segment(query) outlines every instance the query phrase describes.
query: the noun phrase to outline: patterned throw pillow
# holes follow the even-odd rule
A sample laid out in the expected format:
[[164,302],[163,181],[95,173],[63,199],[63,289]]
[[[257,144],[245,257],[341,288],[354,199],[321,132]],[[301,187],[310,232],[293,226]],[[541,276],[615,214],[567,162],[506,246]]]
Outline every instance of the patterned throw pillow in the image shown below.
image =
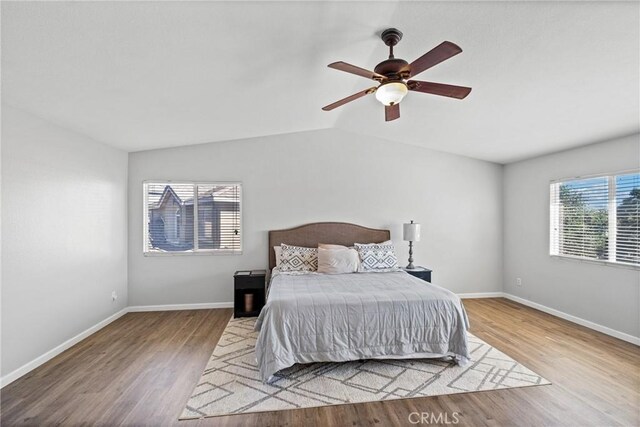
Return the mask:
[[283,272],[300,271],[305,271],[310,272],[317,271],[318,265],[318,253],[317,248],[310,248],[286,245],[287,244],[281,244],[282,249],[280,259],[279,270]]
[[355,247],[358,252],[361,263],[361,271],[378,271],[382,269],[392,269],[397,267],[397,258],[393,244],[387,244],[386,242],[382,244],[361,244],[355,243]]

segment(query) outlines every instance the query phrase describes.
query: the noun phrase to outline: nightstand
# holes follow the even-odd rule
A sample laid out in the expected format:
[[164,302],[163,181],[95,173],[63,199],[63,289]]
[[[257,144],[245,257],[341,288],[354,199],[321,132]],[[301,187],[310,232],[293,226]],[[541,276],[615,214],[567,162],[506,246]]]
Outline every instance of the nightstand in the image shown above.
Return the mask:
[[423,267],[417,266],[413,269],[407,269],[403,267],[402,270],[416,277],[431,283],[431,276],[432,270]]
[[253,317],[258,316],[265,303],[265,296],[266,270],[246,270],[244,271],[236,271],[234,275],[234,317]]

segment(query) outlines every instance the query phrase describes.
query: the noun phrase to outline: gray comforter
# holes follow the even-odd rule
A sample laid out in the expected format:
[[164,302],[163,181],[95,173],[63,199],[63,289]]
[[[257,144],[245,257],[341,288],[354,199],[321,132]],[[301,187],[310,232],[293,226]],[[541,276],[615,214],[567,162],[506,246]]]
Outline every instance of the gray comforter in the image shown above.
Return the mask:
[[271,282],[267,303],[260,314],[255,327],[259,334],[256,346],[257,361],[263,381],[269,381],[273,374],[296,363],[355,360],[377,358],[437,357],[452,356],[460,365],[469,361],[467,338],[468,318],[459,297],[447,290],[414,277],[402,271],[381,273],[362,273],[335,275],[314,274],[298,275],[275,274]]

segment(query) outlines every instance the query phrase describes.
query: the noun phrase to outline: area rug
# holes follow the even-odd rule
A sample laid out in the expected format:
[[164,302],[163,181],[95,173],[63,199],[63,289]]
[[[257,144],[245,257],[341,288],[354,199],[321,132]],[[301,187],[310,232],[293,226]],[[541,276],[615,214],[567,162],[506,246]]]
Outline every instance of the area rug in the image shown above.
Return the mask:
[[275,375],[279,378],[270,384],[262,384],[258,372],[255,353],[257,333],[253,331],[256,318],[241,318],[230,320],[217,345],[180,418],[188,419],[255,412],[283,410],[341,404],[431,396],[551,384],[546,380],[472,334],[468,336],[472,362],[463,368],[444,360],[424,359],[400,360],[368,360],[338,363],[318,363],[292,366]]

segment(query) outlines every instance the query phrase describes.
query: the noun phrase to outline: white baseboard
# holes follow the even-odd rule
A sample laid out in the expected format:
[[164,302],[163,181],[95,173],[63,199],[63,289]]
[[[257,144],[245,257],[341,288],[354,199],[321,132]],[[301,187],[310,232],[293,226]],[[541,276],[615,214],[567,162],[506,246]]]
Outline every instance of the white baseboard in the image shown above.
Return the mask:
[[528,300],[508,293],[503,293],[503,296],[508,299],[536,309],[552,315],[572,322],[628,342],[636,345],[640,345],[640,337],[636,337],[590,321],[566,313]]
[[161,311],[190,310],[206,309],[229,308],[233,308],[234,304],[233,302],[222,302],[220,303],[205,303],[183,304],[155,305],[133,306],[128,307],[128,312],[138,312]]
[[60,354],[66,350],[129,312],[166,311],[223,308],[228,308],[233,307],[233,302],[223,302],[221,303],[183,304],[161,305],[139,306],[130,306],[123,309],[103,320],[38,357],[15,370],[0,378],[0,389],[14,381]]
[[486,292],[482,293],[463,293],[458,295],[461,299],[482,298],[495,298],[502,297],[536,309],[552,315],[586,327],[622,340],[640,346],[640,337],[633,336],[593,322],[578,317],[543,305],[505,292]]
[[5,386],[50,360],[84,339],[111,323],[119,318],[128,312],[128,308],[126,307],[119,311],[59,345],[40,356],[0,378],[0,388]]
[[479,293],[463,293],[457,294],[460,298],[464,299],[481,298],[495,298],[504,297],[504,293],[502,292],[483,292]]
[[[221,303],[181,304],[161,305],[131,306],[123,309],[66,341],[49,351],[8,374],[0,378],[0,389],[41,365],[114,321],[129,312],[168,311],[225,308],[233,308],[233,302],[223,302]],[[503,297],[569,321],[603,333],[636,345],[640,345],[640,337],[636,337],[557,310],[525,299],[514,295],[502,292],[485,292],[481,293],[468,293],[458,294],[460,298],[492,298]]]

